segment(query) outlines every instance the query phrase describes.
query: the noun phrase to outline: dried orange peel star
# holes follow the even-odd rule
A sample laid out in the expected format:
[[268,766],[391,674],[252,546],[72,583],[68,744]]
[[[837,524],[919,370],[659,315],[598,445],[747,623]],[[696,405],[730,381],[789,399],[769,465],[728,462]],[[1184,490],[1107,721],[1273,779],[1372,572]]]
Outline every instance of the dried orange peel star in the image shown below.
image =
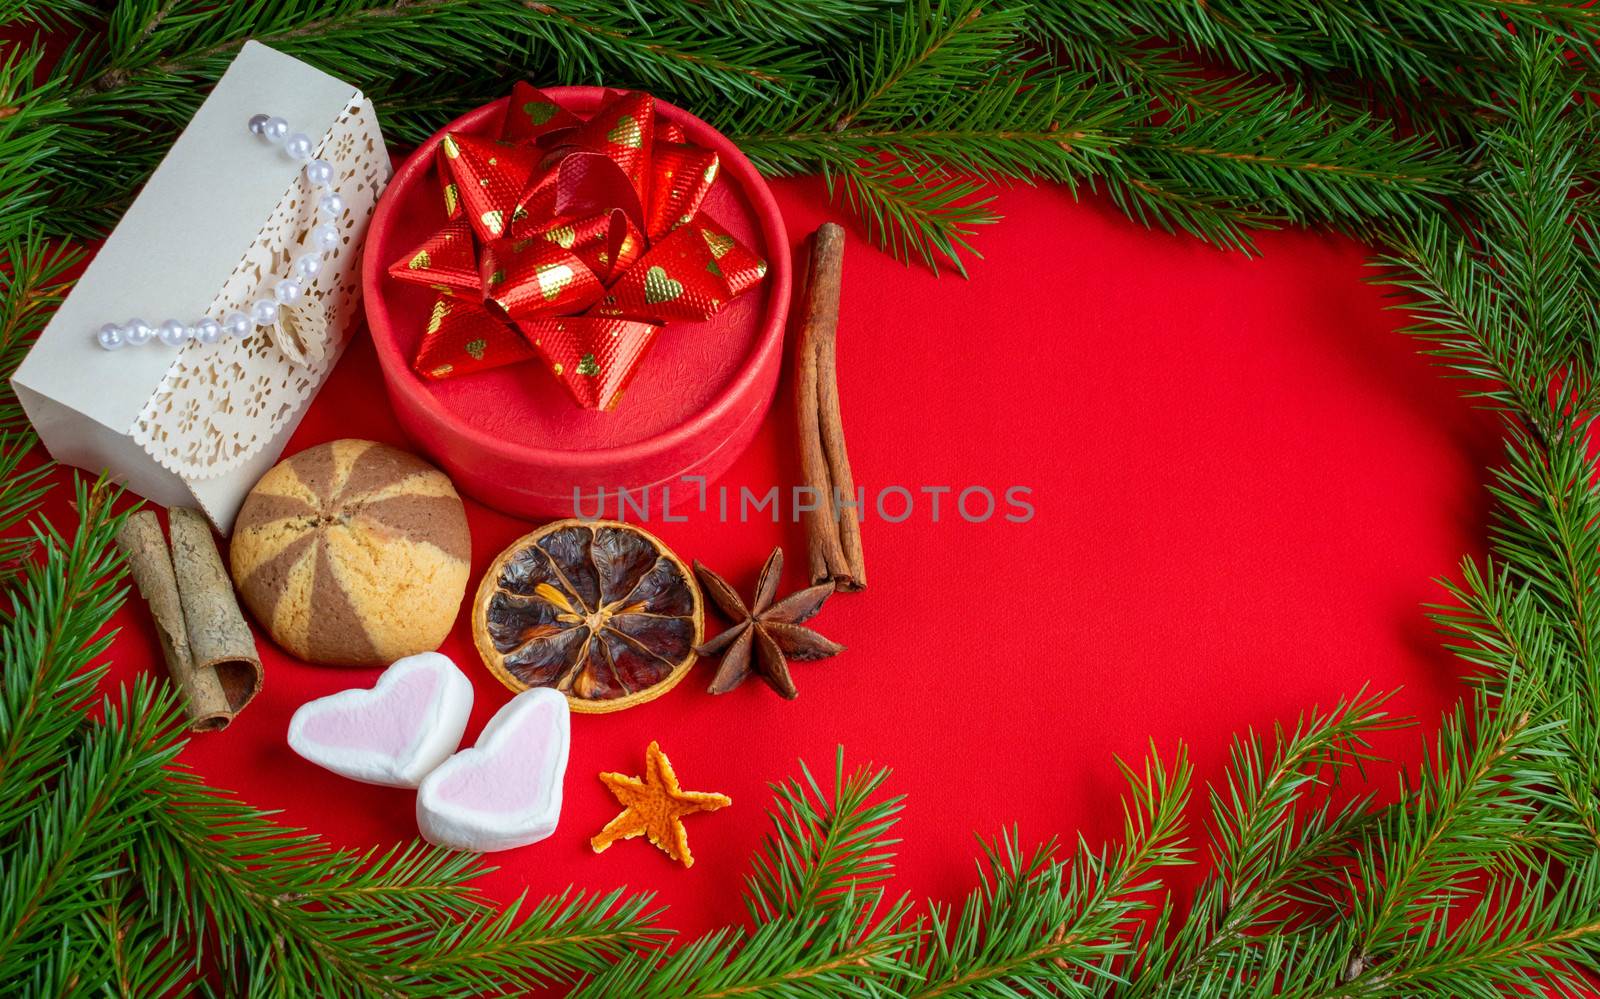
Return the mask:
[[624,808],[590,841],[596,854],[605,851],[616,841],[646,835],[652,843],[686,867],[694,865],[682,818],[695,813],[715,811],[731,805],[731,798],[718,792],[682,791],[671,763],[655,741],[647,747],[645,773],[643,778],[610,772],[600,774],[600,779]]

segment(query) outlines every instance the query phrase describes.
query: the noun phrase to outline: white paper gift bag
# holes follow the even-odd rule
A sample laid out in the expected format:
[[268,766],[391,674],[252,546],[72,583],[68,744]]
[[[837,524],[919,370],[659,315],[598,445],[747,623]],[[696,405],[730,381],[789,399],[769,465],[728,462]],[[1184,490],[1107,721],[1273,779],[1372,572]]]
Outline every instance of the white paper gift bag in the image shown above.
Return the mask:
[[[340,354],[360,311],[360,255],[368,219],[392,171],[372,106],[356,88],[270,48],[250,41],[241,51],[81,277],[13,378],[13,387],[49,452],[58,461],[100,472],[156,503],[199,507],[225,535],[250,487],[273,464]],[[249,130],[249,118],[262,113],[280,117],[313,140],[314,156],[334,166],[333,188],[345,201],[338,244],[296,304],[282,309],[277,326],[255,328],[246,338],[172,348],[158,342],[108,352],[97,343],[96,332],[106,323],[218,320],[265,296],[290,273],[293,259],[308,250],[319,193],[303,176],[303,164]]]

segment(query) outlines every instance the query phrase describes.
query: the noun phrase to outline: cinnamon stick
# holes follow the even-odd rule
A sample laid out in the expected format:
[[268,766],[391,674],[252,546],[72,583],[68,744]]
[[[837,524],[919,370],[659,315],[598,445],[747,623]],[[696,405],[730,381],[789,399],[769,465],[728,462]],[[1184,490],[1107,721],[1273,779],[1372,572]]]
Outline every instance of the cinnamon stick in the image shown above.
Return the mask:
[[124,524],[116,537],[137,587],[150,608],[170,675],[184,695],[190,731],[215,731],[226,727],[262,688],[262,665],[204,516],[193,510],[173,509],[169,516],[173,540],[170,549],[153,511],[136,512]]
[[183,603],[184,615],[191,655],[197,671],[215,674],[228,704],[227,719],[217,726],[223,727],[259,693],[264,677],[253,634],[243,615],[229,573],[222,560],[208,520],[197,510],[178,508],[169,512],[169,529],[174,567]]
[[866,584],[856,493],[845,446],[837,382],[837,335],[845,231],[834,223],[824,223],[814,235],[805,296],[802,305],[798,351],[797,406],[804,483],[812,490],[815,509],[807,512],[808,550],[812,583],[833,582],[838,590],[862,590]]
[[149,511],[141,511],[129,517],[119,530],[116,539],[137,588],[147,604],[156,625],[158,640],[171,677],[185,696],[191,720],[195,717],[192,706],[203,703],[215,703],[220,696],[220,686],[214,677],[196,676],[184,626],[181,603],[170,554],[155,514]]

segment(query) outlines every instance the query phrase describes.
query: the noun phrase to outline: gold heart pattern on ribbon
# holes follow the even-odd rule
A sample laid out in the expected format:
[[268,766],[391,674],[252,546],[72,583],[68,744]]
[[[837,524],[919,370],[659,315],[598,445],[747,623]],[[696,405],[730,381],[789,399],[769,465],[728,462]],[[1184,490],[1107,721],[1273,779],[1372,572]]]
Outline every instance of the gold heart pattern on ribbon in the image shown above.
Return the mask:
[[662,267],[654,266],[647,271],[644,288],[645,292],[645,299],[648,304],[654,304],[676,300],[683,292],[683,284],[672,279]]
[[538,358],[583,408],[611,409],[634,377],[663,323],[706,320],[765,276],[767,264],[700,209],[719,172],[717,154],[685,142],[681,127],[657,117],[651,96],[631,91],[613,95],[586,121],[526,83],[516,84],[497,139],[451,132],[442,139],[436,153],[447,223],[389,267],[393,279],[428,286],[437,295],[413,366],[420,376],[444,379]]

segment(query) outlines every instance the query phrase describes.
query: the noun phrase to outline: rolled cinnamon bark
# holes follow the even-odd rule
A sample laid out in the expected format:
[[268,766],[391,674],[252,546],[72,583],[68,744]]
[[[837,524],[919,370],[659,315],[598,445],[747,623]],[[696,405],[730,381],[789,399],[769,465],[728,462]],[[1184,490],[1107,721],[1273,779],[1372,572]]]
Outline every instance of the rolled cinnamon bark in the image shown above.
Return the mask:
[[797,407],[803,472],[806,484],[813,490],[816,509],[807,513],[808,547],[812,583],[833,582],[838,590],[862,590],[866,584],[856,492],[845,446],[837,382],[837,332],[845,234],[841,226],[825,222],[814,235],[798,348]]
[[155,513],[145,510],[131,515],[120,528],[116,539],[137,588],[147,604],[156,625],[158,639],[171,677],[185,696],[192,721],[194,706],[201,703],[220,703],[222,696],[214,675],[196,676],[184,625],[182,607],[170,554]]
[[229,574],[218,551],[209,522],[199,511],[179,508],[169,511],[169,526],[174,568],[182,601],[191,656],[197,671],[214,673],[223,692],[228,709],[215,717],[224,718],[217,727],[225,725],[261,691],[263,671],[252,633],[242,613]]
[[116,537],[139,591],[150,607],[169,672],[184,696],[190,731],[213,731],[225,728],[261,689],[263,673],[253,637],[243,617],[205,518],[195,510],[174,509],[168,514],[173,543],[169,550],[154,512],[146,510],[132,515]]

